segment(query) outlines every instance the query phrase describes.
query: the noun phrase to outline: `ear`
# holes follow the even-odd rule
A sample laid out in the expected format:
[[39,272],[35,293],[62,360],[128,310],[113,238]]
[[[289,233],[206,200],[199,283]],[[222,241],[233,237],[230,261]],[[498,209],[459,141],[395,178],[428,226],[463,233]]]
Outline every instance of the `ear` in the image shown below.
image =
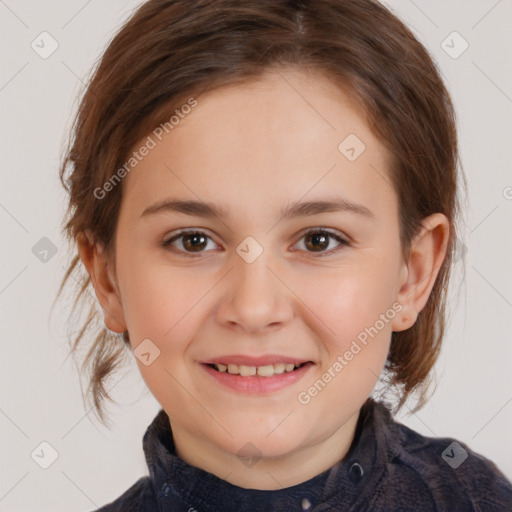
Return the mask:
[[392,322],[392,327],[395,332],[406,330],[415,324],[419,312],[425,307],[446,254],[450,229],[449,222],[446,216],[440,213],[435,213],[424,219],[420,231],[412,241],[410,253],[407,260],[403,262],[400,273],[399,290],[397,301],[404,307]]
[[102,246],[94,241],[91,232],[89,230],[78,234],[77,239],[78,250],[80,257],[90,276],[98,300],[103,311],[105,324],[108,329],[117,333],[121,333],[127,330],[122,305],[118,288],[110,268],[110,263],[106,254]]

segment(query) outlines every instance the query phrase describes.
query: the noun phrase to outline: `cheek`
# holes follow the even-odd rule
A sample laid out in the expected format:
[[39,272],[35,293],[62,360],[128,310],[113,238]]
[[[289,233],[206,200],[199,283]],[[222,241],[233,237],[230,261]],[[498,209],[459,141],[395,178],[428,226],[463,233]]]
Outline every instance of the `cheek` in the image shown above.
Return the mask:
[[188,348],[200,324],[201,299],[213,283],[200,278],[196,272],[159,265],[138,265],[125,275],[123,306],[132,345],[137,356],[137,345],[148,338],[153,345],[148,345],[153,361],[147,365],[137,358],[137,363],[141,374],[148,387],[159,402],[168,406],[172,410],[191,406],[179,383],[188,382],[188,367],[182,363],[186,357]]
[[294,290],[316,316],[318,321],[324,324],[324,329],[329,339],[334,340],[334,344],[342,348],[366,328],[374,325],[377,320],[391,308],[394,298],[395,283],[392,278],[392,270],[387,271],[382,266],[379,271],[374,269],[379,265],[357,266],[351,266],[335,269],[328,273],[323,269],[311,275],[298,279]]
[[137,264],[133,261],[126,261],[124,268],[125,272],[120,279],[123,284],[123,308],[128,329],[130,333],[135,333],[137,339],[148,338],[158,340],[164,340],[170,337],[175,337],[175,332],[187,323],[188,317],[201,299],[208,287],[205,281],[198,272],[183,268],[173,268],[169,266],[145,263]]
[[[392,269],[375,265],[352,266],[344,268],[339,268],[329,276],[321,272],[317,272],[314,278],[301,281],[302,285],[299,292],[302,297],[307,297],[306,304],[316,315],[309,315],[312,332],[321,333],[324,356],[318,374],[308,385],[313,387],[304,389],[304,401],[313,400],[318,408],[326,407],[326,420],[336,421],[336,414],[328,411],[350,410],[354,404],[360,404],[367,398],[376,383],[384,365],[388,354],[392,331],[391,322],[396,312],[392,309],[394,284],[389,276],[393,275]],[[334,409],[329,409],[328,404],[335,404]]]
[[368,269],[358,270],[351,266],[350,272],[338,271],[336,277],[320,278],[320,274],[313,280],[307,279],[301,289],[301,295],[308,298],[307,305],[316,315],[310,315],[312,332],[318,333],[322,330],[322,343],[326,352],[319,369],[311,381],[306,382],[299,399],[300,404],[306,404],[305,411],[319,410],[326,424],[333,424],[339,421],[339,411],[355,411],[370,394],[384,366],[388,354],[392,331],[391,322],[395,314],[392,304],[393,281],[381,279]]

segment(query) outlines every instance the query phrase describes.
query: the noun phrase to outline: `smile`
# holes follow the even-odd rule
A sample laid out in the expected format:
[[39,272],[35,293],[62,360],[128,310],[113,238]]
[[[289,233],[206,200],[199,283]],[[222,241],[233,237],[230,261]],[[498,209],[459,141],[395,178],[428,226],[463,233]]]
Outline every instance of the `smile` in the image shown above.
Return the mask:
[[266,395],[292,385],[304,377],[315,364],[310,361],[299,363],[279,363],[259,365],[250,365],[229,363],[225,364],[219,362],[211,363],[201,363],[200,365],[212,380],[212,383],[219,384],[225,389],[227,388],[238,393],[257,395]]
[[281,374],[291,372],[298,368],[302,367],[305,363],[300,364],[286,363],[275,363],[277,364],[272,364],[260,366],[255,366],[231,364],[211,364],[209,366],[215,369],[219,372],[226,372],[232,375],[239,375],[243,377],[248,377],[257,375],[261,377],[270,377]]

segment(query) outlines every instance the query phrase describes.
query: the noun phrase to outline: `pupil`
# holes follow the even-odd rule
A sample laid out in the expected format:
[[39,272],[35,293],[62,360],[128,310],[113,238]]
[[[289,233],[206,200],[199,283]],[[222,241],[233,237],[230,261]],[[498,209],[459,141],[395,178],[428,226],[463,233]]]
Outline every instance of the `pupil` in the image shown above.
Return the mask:
[[314,244],[310,246],[314,249],[319,249],[317,248],[323,249],[324,247],[323,245],[319,246],[318,243],[323,244],[327,243],[327,237],[323,234],[319,233],[317,234],[311,235],[307,237],[307,240],[312,240]]
[[187,249],[197,249],[197,248],[201,249],[205,244],[205,237],[199,234],[193,234],[191,235],[185,235],[184,240],[184,244]]

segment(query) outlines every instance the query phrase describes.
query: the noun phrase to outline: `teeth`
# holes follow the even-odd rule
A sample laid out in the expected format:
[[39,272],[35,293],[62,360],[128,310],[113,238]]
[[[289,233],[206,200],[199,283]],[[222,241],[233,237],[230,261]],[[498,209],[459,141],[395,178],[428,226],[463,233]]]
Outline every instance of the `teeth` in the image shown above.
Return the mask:
[[257,368],[257,372],[259,376],[268,377],[270,377],[274,375],[274,369],[273,365],[268,365],[264,366],[261,366]]
[[257,370],[255,366],[250,366],[240,365],[239,368],[239,372],[241,376],[249,376],[256,375]]
[[273,364],[275,374],[281,374],[285,372],[286,366],[284,363],[279,363],[274,365]]
[[256,375],[264,377],[271,377],[275,374],[281,374],[286,372],[290,372],[302,365],[290,363],[286,364],[282,363],[277,363],[273,365],[258,366],[260,367],[253,366],[230,364],[226,365],[222,364],[216,364],[214,365],[219,372],[226,372],[233,375],[248,376],[252,376]]
[[233,364],[229,364],[228,363],[227,368],[228,373],[233,374],[239,374],[239,369],[238,365]]

